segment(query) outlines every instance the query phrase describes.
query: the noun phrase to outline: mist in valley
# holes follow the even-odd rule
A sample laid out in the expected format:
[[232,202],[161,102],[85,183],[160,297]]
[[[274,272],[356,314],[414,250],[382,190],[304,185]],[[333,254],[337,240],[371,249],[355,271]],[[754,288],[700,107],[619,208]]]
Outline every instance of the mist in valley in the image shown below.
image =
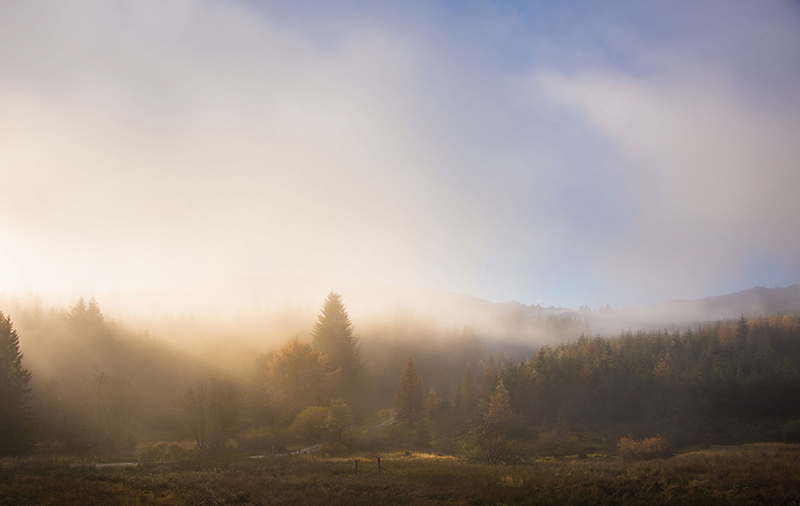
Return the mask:
[[[403,470],[395,502],[526,502],[537,484],[579,470],[597,478],[627,467],[643,475],[622,486],[616,474],[576,502],[595,502],[642,493],[691,502],[702,493],[757,502],[761,484],[735,485],[760,469],[795,469],[800,430],[800,212],[800,146],[800,8],[792,1],[649,5],[384,3],[83,1],[77,4],[40,0],[0,4],[0,455],[0,503],[44,503],[48,494],[70,503],[102,504],[105,496],[138,503],[221,504],[263,496],[247,473],[262,473],[293,502],[284,470],[293,466],[318,483],[359,476],[358,460]],[[68,471],[54,478],[19,466],[60,464],[95,466],[98,462],[148,465],[153,474],[80,475],[108,494],[82,498]],[[183,472],[218,465],[242,478],[225,499]],[[797,478],[777,472],[765,477],[779,502],[796,501]],[[701,460],[702,479],[686,481],[682,458]],[[180,487],[154,484],[167,469],[185,480]],[[350,483],[324,492],[352,504]],[[540,465],[572,470],[535,476]],[[575,485],[551,482],[550,492]],[[492,477],[484,487],[475,468]]]

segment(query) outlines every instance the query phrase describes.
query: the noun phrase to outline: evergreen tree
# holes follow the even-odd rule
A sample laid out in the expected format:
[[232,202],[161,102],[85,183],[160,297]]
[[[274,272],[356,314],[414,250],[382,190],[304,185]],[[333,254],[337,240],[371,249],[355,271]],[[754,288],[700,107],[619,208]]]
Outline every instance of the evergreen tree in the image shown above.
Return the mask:
[[331,370],[340,370],[340,389],[344,400],[351,405],[358,405],[363,402],[366,389],[364,382],[364,365],[359,341],[353,332],[352,325],[340,295],[332,291],[324,302],[317,322],[312,331],[312,343],[315,348],[328,357],[328,364]]
[[441,402],[434,388],[431,388],[429,391],[425,401],[425,409],[429,417],[436,413],[441,407]]
[[457,404],[458,409],[462,412],[462,414],[470,415],[474,414],[477,404],[477,394],[473,370],[471,364],[467,363],[463,379],[458,393]]
[[413,426],[417,426],[423,420],[426,411],[425,406],[425,395],[424,390],[414,363],[413,357],[409,357],[397,385],[394,400],[396,418],[401,421],[406,422]]
[[94,298],[91,298],[88,303],[81,297],[71,308],[67,315],[67,319],[74,332],[79,334],[97,337],[106,334],[107,324],[101,311],[99,305]]
[[472,433],[472,446],[470,450],[477,458],[490,464],[501,462],[508,454],[508,445],[507,438],[508,426],[512,416],[509,395],[502,381],[499,379],[494,392],[490,397],[488,409],[484,415],[480,424]]
[[0,311],[0,455],[8,455],[24,453],[32,448],[33,442],[33,422],[32,415],[29,405],[31,398],[28,384],[32,375],[22,367],[22,355],[19,350],[19,337],[10,319]]

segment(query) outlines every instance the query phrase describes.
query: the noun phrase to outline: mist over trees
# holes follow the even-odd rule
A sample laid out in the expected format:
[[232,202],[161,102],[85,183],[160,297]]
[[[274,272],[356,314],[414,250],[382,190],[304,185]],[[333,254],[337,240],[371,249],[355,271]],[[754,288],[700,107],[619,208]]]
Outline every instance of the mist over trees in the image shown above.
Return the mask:
[[242,395],[237,386],[230,380],[214,378],[207,380],[199,381],[186,388],[180,399],[180,407],[182,416],[187,432],[196,442],[200,450],[218,451],[224,449],[230,438],[234,436],[235,432],[242,420],[243,412],[243,402]]
[[322,307],[321,312],[311,334],[313,346],[327,357],[328,368],[333,372],[338,372],[339,376],[338,393],[349,405],[362,407],[364,394],[369,389],[365,381],[365,367],[359,340],[355,337],[350,319],[344,306],[341,296],[335,292],[331,292],[326,299]]
[[422,420],[426,412],[425,407],[425,392],[414,363],[413,357],[409,356],[400,378],[398,382],[394,398],[395,416],[398,420],[407,423],[416,428]]
[[200,453],[286,451],[293,446],[324,444],[339,451],[389,451],[408,448],[467,456],[488,463],[511,462],[526,454],[555,455],[584,452],[591,439],[581,435],[589,427],[601,427],[612,449],[622,435],[635,442],[660,435],[663,445],[675,446],[782,438],[780,428],[800,413],[800,317],[791,314],[723,321],[687,330],[625,331],[613,337],[581,337],[563,344],[539,347],[493,340],[467,326],[441,330],[422,319],[407,316],[358,326],[359,339],[341,296],[332,292],[323,302],[315,324],[308,323],[305,334],[263,342],[260,353],[243,353],[228,331],[218,334],[218,345],[203,353],[166,344],[162,338],[107,318],[96,301],[80,299],[65,310],[37,305],[17,309],[24,331],[18,335],[8,316],[2,317],[2,370],[3,419],[15,421],[3,424],[4,453],[36,452],[103,456],[147,454],[157,441],[191,441]]
[[341,373],[339,368],[332,371],[327,357],[309,343],[302,342],[296,336],[273,354],[260,358],[257,366],[261,372],[261,386],[264,390],[276,416],[280,419],[290,421],[308,406],[318,406],[327,405],[338,392]]

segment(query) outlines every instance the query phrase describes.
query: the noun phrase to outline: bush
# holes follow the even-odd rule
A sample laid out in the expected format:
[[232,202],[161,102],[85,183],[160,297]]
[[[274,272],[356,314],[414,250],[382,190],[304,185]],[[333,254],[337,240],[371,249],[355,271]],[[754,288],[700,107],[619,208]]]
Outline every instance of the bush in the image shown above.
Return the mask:
[[239,444],[238,449],[243,452],[260,453],[271,453],[272,451],[281,452],[285,451],[287,439],[285,429],[275,426],[265,426],[265,427],[250,429],[239,435],[237,439]]
[[784,423],[781,428],[781,434],[784,442],[791,443],[800,443],[800,419],[793,419],[795,420],[790,420]]
[[326,407],[311,406],[306,408],[300,413],[296,417],[288,430],[288,434],[294,442],[306,442],[317,443],[321,441],[325,431],[325,426],[330,410]]
[[628,437],[623,437],[618,440],[617,445],[617,449],[620,456],[627,458],[653,458],[667,456],[669,453],[668,446],[665,439],[659,435],[654,437],[638,440]]
[[195,454],[195,443],[187,441],[182,442],[160,441],[158,442],[140,445],[136,450],[136,457],[139,462],[159,462],[183,460]]
[[578,454],[585,450],[579,437],[569,433],[560,432],[556,430],[542,431],[534,441],[528,444],[529,449],[532,454],[539,456],[549,456],[560,457]]

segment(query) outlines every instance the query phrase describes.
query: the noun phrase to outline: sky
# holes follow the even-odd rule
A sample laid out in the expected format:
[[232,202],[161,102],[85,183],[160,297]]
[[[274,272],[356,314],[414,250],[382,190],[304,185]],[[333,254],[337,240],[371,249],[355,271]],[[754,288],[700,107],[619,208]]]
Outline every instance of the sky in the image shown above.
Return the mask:
[[312,280],[333,290],[345,283],[432,288],[493,300],[573,307],[627,306],[721,294],[759,286],[785,286],[800,281],[800,4],[796,1],[558,2],[466,1],[354,2],[35,0],[0,4],[0,292],[64,297],[130,293],[214,293],[214,286],[285,286],[287,280]]

